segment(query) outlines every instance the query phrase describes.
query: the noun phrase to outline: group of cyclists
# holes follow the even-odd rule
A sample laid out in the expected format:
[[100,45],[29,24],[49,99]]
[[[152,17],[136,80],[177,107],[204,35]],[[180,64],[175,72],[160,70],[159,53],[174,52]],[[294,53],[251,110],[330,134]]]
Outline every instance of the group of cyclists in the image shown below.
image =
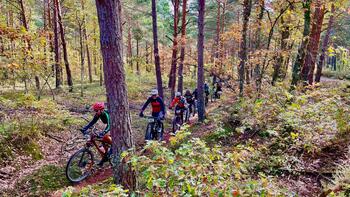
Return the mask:
[[[196,88],[192,93],[188,88],[183,96],[180,92],[176,92],[175,96],[171,103],[170,102],[169,108],[171,111],[174,107],[176,112],[180,111],[181,115],[181,122],[184,123],[184,118],[183,114],[188,110],[189,114],[195,115],[197,106],[198,92]],[[97,137],[101,138],[103,142],[110,144],[112,140],[110,135],[108,134],[110,129],[110,119],[108,110],[105,107],[104,103],[98,102],[92,105],[92,109],[94,110],[95,114],[93,118],[86,126],[81,129],[81,132],[85,135],[87,135],[87,130],[93,126],[99,119],[106,125],[105,129],[99,133]],[[156,119],[158,124],[161,125],[161,132],[164,133],[163,125],[162,120],[164,120],[166,112],[165,105],[162,98],[158,94],[158,90],[154,88],[151,92],[151,96],[147,99],[140,111],[139,116],[144,118],[144,111],[150,104],[152,109],[151,115]],[[214,84],[212,96],[219,99],[222,92],[221,84],[218,82]],[[205,103],[207,104],[209,100],[210,90],[209,86],[206,82],[204,86],[205,98]],[[111,153],[110,149],[106,155],[101,160],[98,165],[102,166],[104,162],[108,161],[108,159]],[[172,135],[175,135],[176,131],[173,128]]]

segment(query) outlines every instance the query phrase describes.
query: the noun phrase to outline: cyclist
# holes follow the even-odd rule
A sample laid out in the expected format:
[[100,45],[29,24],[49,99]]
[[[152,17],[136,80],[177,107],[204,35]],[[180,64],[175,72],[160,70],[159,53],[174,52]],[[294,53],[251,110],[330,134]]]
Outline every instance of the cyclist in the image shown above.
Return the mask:
[[[99,119],[105,124],[106,124],[106,126],[104,130],[98,133],[97,137],[100,138],[102,138],[102,142],[104,142],[110,145],[112,144],[112,139],[109,133],[108,135],[109,130],[110,132],[110,118],[109,113],[105,108],[105,106],[103,102],[97,102],[92,105],[92,109],[94,110],[95,114],[92,120],[86,126],[81,129],[81,132],[85,135],[87,135],[87,130],[95,124],[96,124]],[[109,158],[111,154],[111,148],[110,148],[98,164],[101,168],[102,167],[104,162],[108,161]],[[105,150],[109,149],[108,148],[108,146],[104,146]]]
[[187,89],[184,95],[185,98],[187,103],[188,103],[189,113],[191,114],[193,110],[192,111],[192,107],[194,107],[195,101],[195,96],[190,92],[191,91]]
[[141,117],[145,116],[144,115],[143,113],[149,104],[151,104],[152,108],[152,117],[158,118],[158,122],[162,127],[162,133],[164,128],[163,125],[164,124],[160,121],[165,118],[165,107],[164,103],[162,99],[158,94],[158,90],[157,89],[153,89],[151,92],[151,95],[147,100],[143,106],[139,115]]
[[186,109],[186,99],[182,96],[180,92],[176,92],[175,97],[171,103],[169,107],[169,109],[172,109],[175,105],[175,112],[179,110],[181,111],[181,119],[183,123],[183,113]]

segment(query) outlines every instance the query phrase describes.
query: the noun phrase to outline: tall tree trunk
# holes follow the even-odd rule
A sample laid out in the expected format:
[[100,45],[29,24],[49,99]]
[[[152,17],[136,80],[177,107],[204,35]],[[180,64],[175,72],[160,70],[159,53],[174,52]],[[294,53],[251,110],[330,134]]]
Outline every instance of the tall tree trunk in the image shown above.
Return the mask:
[[[290,31],[289,24],[288,24],[284,21],[284,17],[282,15],[281,20],[281,42],[280,44],[281,52],[278,53],[277,56],[276,62],[274,66],[274,70],[272,80],[272,85],[275,85],[275,83],[279,77],[281,73],[281,68],[284,62],[283,53],[287,51],[286,50],[288,45],[287,39],[288,39],[290,35]],[[286,72],[288,71],[284,71],[282,72]]]
[[317,6],[317,10],[316,12],[320,9],[318,8],[322,6],[322,7],[319,12],[320,12],[318,17],[315,19],[317,20],[316,24],[316,28],[315,35],[314,34],[311,38],[311,42],[315,44],[313,45],[311,53],[310,69],[308,75],[308,81],[310,85],[312,85],[314,81],[314,71],[318,53],[319,49],[321,33],[322,29],[323,21],[325,13],[325,7],[319,0],[319,6]]
[[243,18],[242,37],[240,50],[239,57],[240,55],[239,74],[239,84],[240,96],[243,96],[244,80],[245,69],[245,65],[247,60],[247,34],[249,19],[251,13],[252,1],[253,0],[244,0],[243,6],[244,6],[243,14]]
[[186,39],[186,18],[187,4],[187,0],[183,0],[182,10],[182,14],[181,37],[181,43],[180,56],[180,60],[178,74],[178,92],[179,92],[183,93],[183,71],[185,55]]
[[127,40],[128,38],[127,42],[128,46],[127,50],[128,62],[128,63],[131,69],[132,72],[133,70],[132,54],[132,41],[131,26],[130,21],[129,19],[128,35]]
[[[149,45],[147,40],[145,43],[145,53],[146,63],[148,66],[149,62],[149,51],[148,53]],[[147,65],[147,70],[149,73],[148,67]]]
[[114,177],[116,184],[120,184],[130,191],[134,191],[137,187],[135,174],[130,163],[127,163],[126,159],[122,159],[121,156],[122,152],[127,151],[132,148],[134,148],[133,135],[132,133],[128,99],[127,94],[127,89],[123,64],[123,52],[121,14],[121,2],[118,0],[96,0],[96,4],[100,29],[100,34],[101,48],[103,59],[106,91],[107,95],[108,107],[110,111],[111,127],[111,134],[113,143],[112,148],[114,157],[113,160]]
[[163,92],[162,79],[160,63],[159,51],[158,44],[158,39],[157,20],[156,1],[157,0],[152,0],[152,20],[153,34],[154,52],[154,58],[156,75],[157,83],[157,87],[159,94],[160,97],[164,98]]
[[[259,3],[259,7],[260,7],[259,11],[258,20],[257,19],[258,26],[256,32],[255,45],[255,49],[257,50],[261,50],[262,48],[261,40],[262,38],[262,21],[264,16],[265,8],[265,0],[260,0]],[[262,79],[260,76],[261,74],[261,63],[257,63],[254,68],[255,82],[256,89],[259,93],[261,87]],[[262,52],[259,52],[259,56],[261,53]]]
[[[222,22],[220,30],[221,28],[221,35],[223,35],[225,30],[225,18],[226,10],[227,0],[224,0],[223,3],[222,12],[221,16],[222,15],[221,20]],[[226,56],[225,48],[225,44],[223,39],[221,39],[220,46],[220,53],[219,55],[221,67],[223,65],[223,61]]]
[[308,44],[309,40],[310,29],[311,15],[311,4],[312,0],[304,0],[303,4],[304,12],[304,26],[303,37],[302,42],[298,50],[298,52],[296,60],[293,66],[292,77],[292,84],[291,82],[292,87],[296,85],[300,79],[300,74],[301,68],[304,63],[306,54],[306,48]]
[[309,43],[308,44],[307,49],[304,66],[302,68],[301,75],[302,79],[305,83],[306,84],[309,77],[309,84],[311,85],[313,82],[313,76],[314,68],[316,61],[319,45],[319,43],[321,31],[324,15],[324,8],[321,8],[321,4],[320,0],[317,0],[315,8],[315,11],[313,15],[312,24]]
[[220,43],[220,36],[221,30],[220,32],[221,20],[221,5],[220,0],[217,0],[217,10],[216,27],[216,32],[215,43],[213,47],[215,47],[214,56],[214,67],[213,78],[212,85],[214,85],[216,81],[217,75],[220,65],[219,59]]
[[171,98],[174,98],[175,94],[176,76],[177,55],[178,47],[178,39],[177,41],[178,34],[179,8],[179,0],[173,0],[174,6],[174,27],[173,32],[174,30],[173,37],[172,58],[171,64],[171,68],[169,78],[169,87],[171,90]]
[[335,7],[333,2],[331,9],[331,13],[328,24],[326,34],[323,41],[322,45],[322,49],[321,54],[319,59],[319,63],[317,65],[316,75],[315,78],[315,82],[320,82],[322,72],[322,68],[324,64],[326,52],[327,49],[329,44],[330,36],[333,27],[334,21],[334,19]]
[[[80,96],[83,97],[84,95],[84,73],[85,71],[84,66],[85,62],[84,49],[83,32],[83,24],[79,23],[79,36],[80,52],[81,68],[81,89]],[[77,17],[77,22],[78,20],[78,15]]]
[[55,63],[56,81],[56,89],[60,89],[62,84],[61,77],[61,72],[62,68],[60,62],[61,57],[60,50],[59,42],[58,17],[58,12],[57,8],[54,3],[53,9],[54,13],[53,19],[54,35],[54,43],[55,59]]
[[73,82],[70,67],[69,63],[68,58],[67,44],[66,43],[64,29],[61,14],[60,8],[60,4],[59,0],[54,0],[56,12],[57,12],[58,22],[60,30],[61,41],[62,45],[64,62],[65,62],[65,66],[67,78],[67,83],[69,87],[69,91],[72,92],[73,90]]
[[87,30],[86,25],[86,18],[85,9],[84,0],[81,0],[82,11],[84,12],[83,21],[83,31],[85,42],[86,53],[87,57],[88,67],[89,83],[91,83],[93,82],[92,73],[92,63],[90,53],[88,42]]
[[[26,30],[27,32],[29,31],[29,27],[28,22],[26,17],[26,13],[23,0],[19,0],[20,9],[21,21],[23,26]],[[38,76],[36,74],[35,76],[35,80],[36,88],[39,93],[40,90],[40,81]],[[27,44],[28,52],[32,51],[31,45],[30,41],[27,41]],[[26,93],[27,91],[27,76],[26,74],[24,78],[25,87]],[[25,59],[25,63],[27,63],[26,57]]]
[[137,75],[140,75],[139,60],[139,39],[136,39],[136,63]]
[[197,45],[198,55],[198,76],[197,80],[198,100],[198,121],[203,122],[205,118],[205,109],[204,88],[204,59],[203,55],[204,51],[204,25],[205,5],[205,0],[198,0],[199,7],[198,26],[198,41]]

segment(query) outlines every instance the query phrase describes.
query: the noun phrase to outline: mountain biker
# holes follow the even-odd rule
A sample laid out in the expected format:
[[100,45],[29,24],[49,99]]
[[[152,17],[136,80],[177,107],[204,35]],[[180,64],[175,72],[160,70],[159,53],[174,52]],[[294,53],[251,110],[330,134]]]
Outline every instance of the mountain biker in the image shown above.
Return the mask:
[[185,97],[182,96],[180,92],[176,92],[175,97],[172,101],[169,107],[169,109],[172,109],[175,105],[175,114],[176,112],[176,111],[180,110],[181,115],[181,119],[183,123],[183,113],[186,109],[186,103],[187,105]]
[[192,108],[194,105],[195,99],[194,95],[190,92],[191,91],[187,89],[184,95],[185,98],[187,103],[189,104],[188,109],[189,107],[189,112],[192,113]]
[[143,106],[139,115],[141,117],[145,116],[144,115],[143,113],[149,104],[151,104],[152,108],[152,117],[157,118],[158,118],[158,122],[162,127],[162,132],[163,130],[163,124],[160,119],[164,119],[165,115],[165,107],[164,103],[162,99],[158,94],[158,90],[157,89],[153,89],[151,92],[151,95],[147,100]]
[[[86,131],[95,124],[96,124],[99,119],[106,125],[105,129],[97,134],[97,137],[102,139],[102,142],[104,142],[111,145],[112,143],[112,139],[110,135],[111,134],[107,134],[110,130],[110,118],[109,113],[105,108],[105,106],[103,102],[97,102],[92,105],[92,109],[94,110],[95,114],[92,120],[86,126],[81,129],[81,132],[85,135],[87,135]],[[111,153],[111,149],[108,150],[108,151],[101,160],[101,161],[97,164],[102,167],[104,162],[108,161],[109,156],[110,158]],[[109,147],[105,146],[105,150],[109,149],[107,148]]]

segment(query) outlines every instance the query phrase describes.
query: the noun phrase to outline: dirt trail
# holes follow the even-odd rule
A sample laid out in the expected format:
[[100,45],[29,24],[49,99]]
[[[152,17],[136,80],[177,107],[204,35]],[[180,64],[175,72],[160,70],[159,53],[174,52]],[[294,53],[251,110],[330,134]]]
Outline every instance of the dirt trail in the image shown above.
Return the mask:
[[[91,176],[86,180],[78,184],[73,186],[75,191],[75,192],[79,192],[82,188],[90,185],[94,185],[102,182],[106,180],[112,176],[113,172],[111,168],[107,168],[107,169],[98,170]],[[205,112],[209,115],[216,109],[222,105],[223,103],[225,104],[232,103],[232,100],[230,100],[232,95],[225,92],[225,97],[222,97],[225,99],[217,100],[214,102],[210,102],[208,107]],[[171,136],[170,131],[171,133],[171,128],[165,130],[164,137],[164,142],[169,143]],[[189,124],[191,126],[195,123],[197,122],[197,115],[196,115],[190,119]],[[57,191],[52,194],[53,197],[57,197],[62,196],[62,191],[60,190],[61,191]],[[205,131],[207,130],[206,125],[202,125],[201,129],[197,129],[197,131],[202,130],[200,131]],[[137,145],[140,146],[144,144],[143,142],[136,142]],[[199,133],[197,133],[192,136],[195,137],[200,137]]]

